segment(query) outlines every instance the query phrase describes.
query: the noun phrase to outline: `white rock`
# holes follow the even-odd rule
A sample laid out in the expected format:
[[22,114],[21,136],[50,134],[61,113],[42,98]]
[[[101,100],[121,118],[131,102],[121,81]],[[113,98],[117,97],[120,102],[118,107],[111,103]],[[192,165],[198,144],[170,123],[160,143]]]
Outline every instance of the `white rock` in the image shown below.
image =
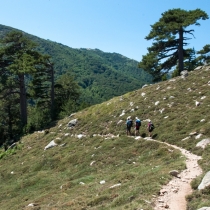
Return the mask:
[[29,207],[34,207],[36,205],[33,203],[28,204]]
[[158,90],[160,89],[160,86],[159,86],[155,89]]
[[141,87],[144,88],[148,86],[147,84],[146,84]]
[[86,135],[81,134],[77,135],[77,138],[81,139],[82,137],[86,137],[84,136]]
[[164,108],[159,110],[162,115],[162,112],[166,109]]
[[53,139],[44,149],[45,150],[46,150],[55,146],[57,146],[57,145]]
[[102,180],[101,182],[100,180],[100,184],[105,184],[105,180]]
[[204,149],[206,146],[210,144],[210,138],[206,138],[208,139],[204,139],[197,143],[196,146],[196,147],[200,147]]
[[196,101],[195,100],[195,105],[198,106],[200,105],[200,102]]
[[90,167],[91,166],[97,161],[93,161],[90,163]]
[[121,120],[116,123],[119,124],[120,124],[124,121],[122,120]]
[[182,141],[188,140],[190,137],[189,136],[181,140]]
[[199,208],[198,210],[210,210],[210,207],[201,207],[203,208]]
[[155,105],[158,105],[159,103],[159,101],[155,102]]
[[206,98],[206,96],[202,96],[201,99],[202,100]]
[[195,139],[199,139],[202,135],[203,134],[197,134],[199,135],[195,136]]
[[144,93],[141,93],[142,98],[143,97],[147,94],[143,92]]
[[78,183],[81,185],[85,185],[85,183],[83,182]]
[[208,172],[207,172],[202,180],[202,181],[198,187],[198,190],[201,190],[210,185],[210,171]]
[[110,187],[111,188],[113,188],[121,186],[121,183],[117,183],[119,184],[116,184]]

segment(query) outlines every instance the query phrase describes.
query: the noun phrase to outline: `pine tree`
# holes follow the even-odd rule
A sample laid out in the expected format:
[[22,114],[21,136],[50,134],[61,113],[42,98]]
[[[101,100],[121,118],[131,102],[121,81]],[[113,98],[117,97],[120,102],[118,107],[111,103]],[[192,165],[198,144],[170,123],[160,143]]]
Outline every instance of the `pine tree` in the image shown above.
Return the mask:
[[[0,95],[5,98],[4,108],[8,107],[9,101],[13,99],[18,99],[19,102],[11,103],[11,105],[19,105],[20,114],[19,118],[21,122],[20,124],[22,129],[27,123],[27,111],[29,92],[33,98],[32,101],[39,97],[47,96],[46,91],[47,86],[43,85],[46,78],[48,68],[47,65],[50,56],[41,55],[36,49],[36,44],[24,36],[24,33],[17,31],[13,31],[8,33],[2,41],[2,45],[0,53],[0,76],[1,80],[0,84]],[[28,83],[30,82],[37,85],[33,86],[33,91],[29,89]],[[12,126],[16,125],[14,122]]]
[[185,42],[190,39],[183,34],[193,35],[194,29],[187,29],[188,26],[193,25],[200,25],[197,21],[201,19],[204,20],[208,19],[208,15],[203,11],[199,9],[186,11],[186,10],[177,9],[173,9],[162,13],[162,17],[153,25],[151,25],[151,30],[146,39],[154,41],[151,47],[148,48],[148,54],[144,55],[140,63],[139,62],[139,67],[147,71],[154,76],[154,80],[160,80],[161,76],[165,74],[171,70],[176,66],[178,61],[178,75],[184,68],[184,56],[186,53],[184,47],[189,43]]

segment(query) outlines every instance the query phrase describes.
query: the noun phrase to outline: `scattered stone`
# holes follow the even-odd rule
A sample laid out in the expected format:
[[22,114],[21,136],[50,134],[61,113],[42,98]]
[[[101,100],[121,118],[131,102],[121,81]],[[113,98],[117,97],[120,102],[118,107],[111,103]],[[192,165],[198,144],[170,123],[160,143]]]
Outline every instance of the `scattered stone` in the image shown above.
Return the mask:
[[195,70],[199,70],[203,68],[203,66],[199,66],[194,69]]
[[114,185],[108,188],[110,188],[110,189],[121,186],[121,183],[119,183]]
[[66,144],[67,143],[64,143],[58,146],[63,147],[66,145]]
[[77,138],[81,139],[82,137],[86,137],[84,136],[86,135],[80,134],[76,136]]
[[201,208],[197,210],[210,210],[210,207],[203,207]]
[[76,114],[74,113],[73,113],[68,117],[70,118]]
[[83,182],[78,183],[81,185],[85,185],[85,183]]
[[190,139],[189,135],[188,137],[185,138],[180,141],[184,141]]
[[101,182],[100,180],[100,184],[105,184],[105,180],[102,180]]
[[14,143],[7,148],[10,149],[11,149],[15,147],[16,145],[16,143]]
[[90,163],[90,167],[91,166],[97,161],[93,161]]
[[198,190],[206,189],[204,188],[210,185],[210,171],[208,172],[207,172],[203,179],[202,180],[202,181],[198,187]]
[[200,102],[199,101],[195,101],[195,105],[198,106],[200,105]]
[[201,96],[201,100],[205,99],[206,97],[207,96],[203,96],[202,98]]
[[69,122],[67,126],[71,128],[72,127],[73,127],[77,124],[78,120],[76,119],[74,119],[70,121]]
[[124,115],[125,115],[125,111],[124,109],[120,115],[120,117]]
[[29,206],[27,207],[33,207],[39,205],[35,203],[31,203],[27,205]]
[[195,136],[195,139],[199,139],[202,135],[203,134],[199,134]]
[[122,123],[123,121],[124,120],[119,120],[117,123],[117,125]]
[[200,147],[204,149],[206,146],[210,144],[210,138],[206,138],[208,139],[204,139],[197,143],[196,146],[196,147]]
[[160,102],[158,101],[154,103],[156,104],[154,105],[158,105]]
[[177,170],[173,170],[169,172],[169,174],[175,177],[180,178],[178,177],[179,171]]
[[148,86],[147,84],[146,84],[141,87],[144,88]]
[[186,70],[185,70],[181,72],[181,78],[185,79],[188,75],[188,71]]
[[44,149],[45,150],[46,150],[55,146],[57,146],[57,145],[53,139]]
[[197,135],[197,134],[196,130],[195,132],[192,132],[189,134],[190,136]]
[[165,109],[164,107],[163,109],[161,109],[159,110],[161,114],[162,114]]

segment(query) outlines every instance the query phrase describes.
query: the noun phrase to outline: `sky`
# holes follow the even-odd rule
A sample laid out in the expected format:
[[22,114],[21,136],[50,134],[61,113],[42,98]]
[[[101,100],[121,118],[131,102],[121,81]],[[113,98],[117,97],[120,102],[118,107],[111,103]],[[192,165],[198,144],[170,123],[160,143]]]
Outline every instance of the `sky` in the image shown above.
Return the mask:
[[[149,34],[152,25],[160,19],[162,13],[170,9],[179,8],[185,10],[193,10],[198,8],[206,12],[210,16],[210,0],[178,0],[174,1],[170,0],[85,0],[0,0],[1,9],[0,16],[0,24],[18,29],[41,38],[50,40],[74,48],[89,48],[94,49],[96,48],[105,52],[118,53],[136,61],[141,61],[143,55],[147,54],[147,48],[151,46],[152,41],[148,41],[144,38]],[[189,46],[197,51],[202,49],[205,44],[210,44],[210,20],[199,20],[200,26],[189,26],[189,29],[194,29],[194,37],[190,35]]]

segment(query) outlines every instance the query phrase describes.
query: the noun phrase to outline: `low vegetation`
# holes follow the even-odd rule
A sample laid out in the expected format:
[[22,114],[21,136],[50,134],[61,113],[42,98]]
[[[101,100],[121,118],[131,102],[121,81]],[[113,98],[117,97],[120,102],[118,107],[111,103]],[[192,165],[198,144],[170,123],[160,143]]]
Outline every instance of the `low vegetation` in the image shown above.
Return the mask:
[[[203,149],[195,147],[197,143],[205,138],[209,138],[210,108],[210,67],[206,66],[199,70],[192,71],[186,78],[177,77],[167,81],[147,86],[143,88],[112,99],[103,103],[92,106],[54,123],[48,126],[48,130],[24,136],[14,150],[1,151],[0,156],[1,171],[0,175],[1,187],[0,204],[2,209],[29,209],[28,205],[34,203],[33,209],[84,209],[102,210],[115,209],[136,209],[152,210],[154,206],[154,200],[158,195],[161,186],[169,182],[171,178],[168,171],[175,170],[184,170],[185,166],[185,159],[179,151],[165,145],[144,138],[136,139],[132,128],[132,136],[126,136],[125,119],[129,116],[134,120],[137,115],[142,121],[140,132],[142,137],[148,136],[147,129],[147,120],[151,119],[155,126],[153,134],[154,139],[176,145],[203,157],[199,162],[204,173],[192,182],[194,193],[187,197],[188,205],[188,210],[193,210],[205,206],[210,206],[210,197],[209,188],[198,192],[197,187],[205,174],[209,170],[210,146]],[[54,139],[58,146],[45,150],[45,146]],[[68,127],[68,122],[73,119],[77,119],[78,123],[73,127]],[[196,100],[201,105],[196,106]],[[196,136],[200,134],[200,139]]]

